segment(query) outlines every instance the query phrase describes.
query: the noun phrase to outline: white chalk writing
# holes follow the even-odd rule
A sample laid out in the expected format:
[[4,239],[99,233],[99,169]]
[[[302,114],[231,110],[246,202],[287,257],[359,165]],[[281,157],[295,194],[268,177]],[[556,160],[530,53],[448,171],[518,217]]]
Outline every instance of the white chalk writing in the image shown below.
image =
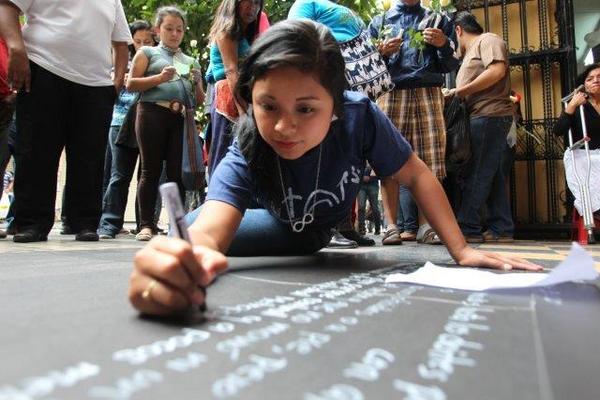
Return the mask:
[[222,378],[215,381],[212,386],[212,391],[213,395],[219,398],[231,397],[236,395],[245,388],[255,383],[262,381],[267,373],[273,373],[284,369],[287,365],[287,360],[283,358],[276,359],[264,357],[256,355],[250,355],[249,358],[250,363],[240,366],[233,372]]
[[229,354],[230,360],[237,360],[239,357],[241,349],[245,348],[257,342],[268,339],[272,337],[280,334],[288,330],[289,326],[288,324],[277,322],[259,329],[249,331],[242,335],[238,335],[234,337],[217,343],[216,347],[217,351]]
[[26,378],[20,388],[13,386],[4,386],[0,387],[0,400],[27,400],[47,396],[52,393],[55,389],[71,387],[84,380],[99,374],[101,368],[97,365],[86,362],[80,362],[79,364],[68,367],[62,371],[54,370],[49,372],[44,376]]
[[388,368],[390,364],[394,362],[395,358],[393,354],[385,350],[378,348],[374,348],[367,351],[365,355],[360,362],[354,362],[347,368],[343,372],[344,376],[348,378],[354,378],[365,381],[375,381],[379,379],[379,371],[383,370]]
[[205,355],[195,352],[190,352],[184,357],[179,357],[172,360],[167,361],[166,368],[175,371],[184,373],[196,368],[207,361],[207,357]]
[[306,393],[304,396],[304,400],[363,400],[364,396],[360,390],[350,385],[344,384],[336,384],[327,389],[323,390],[318,394]]
[[133,365],[138,365],[143,363],[152,358],[158,357],[166,353],[170,353],[178,349],[184,348],[188,347],[194,343],[202,342],[210,338],[210,333],[205,331],[187,328],[182,329],[183,334],[175,336],[149,344],[130,349],[123,349],[115,352],[112,357],[114,361],[120,361],[127,362]]
[[446,395],[439,387],[435,386],[428,387],[409,382],[404,381],[397,378],[394,382],[394,388],[399,391],[404,393],[407,395],[401,400],[446,400]]
[[125,400],[130,399],[133,394],[149,387],[153,384],[163,380],[163,375],[159,372],[152,370],[137,370],[130,378],[120,378],[114,386],[94,386],[89,390],[88,395],[95,398],[114,400]]

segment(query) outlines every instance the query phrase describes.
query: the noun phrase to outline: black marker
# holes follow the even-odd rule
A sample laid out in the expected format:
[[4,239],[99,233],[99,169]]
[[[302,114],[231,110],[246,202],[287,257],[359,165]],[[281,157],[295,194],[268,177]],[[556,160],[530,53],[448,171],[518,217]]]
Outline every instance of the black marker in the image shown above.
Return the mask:
[[[168,182],[161,185],[159,189],[164,203],[168,211],[170,225],[169,234],[173,237],[180,238],[191,244],[191,240],[187,229],[187,225],[185,221],[185,212],[181,200],[177,184],[173,182]],[[200,311],[206,311],[206,303],[199,306]],[[198,288],[202,291],[206,298],[206,288],[198,286]],[[191,279],[192,277],[186,269]]]

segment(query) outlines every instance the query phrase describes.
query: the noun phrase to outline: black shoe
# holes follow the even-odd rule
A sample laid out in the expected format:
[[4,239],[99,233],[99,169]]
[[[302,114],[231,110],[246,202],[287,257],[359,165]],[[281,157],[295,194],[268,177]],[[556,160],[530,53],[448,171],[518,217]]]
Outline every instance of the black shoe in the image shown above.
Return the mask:
[[3,239],[7,237],[7,235],[6,231],[0,229],[0,239]]
[[15,234],[13,237],[13,241],[16,243],[26,243],[42,241],[47,241],[47,235],[43,235],[39,232],[33,229],[29,229]]
[[13,226],[9,226],[6,231],[7,235],[15,235],[17,232],[15,227]]
[[99,239],[99,235],[95,232],[92,230],[88,229],[84,229],[82,230],[76,234],[75,239],[75,240],[80,241],[98,241]]
[[342,235],[347,239],[356,242],[358,246],[365,247],[372,246],[376,245],[374,240],[361,235],[357,232],[354,230],[350,230],[348,231],[340,231],[341,235]]
[[327,247],[329,248],[348,249],[357,248],[358,244],[355,241],[346,239],[341,233],[334,229],[331,230],[333,235]]

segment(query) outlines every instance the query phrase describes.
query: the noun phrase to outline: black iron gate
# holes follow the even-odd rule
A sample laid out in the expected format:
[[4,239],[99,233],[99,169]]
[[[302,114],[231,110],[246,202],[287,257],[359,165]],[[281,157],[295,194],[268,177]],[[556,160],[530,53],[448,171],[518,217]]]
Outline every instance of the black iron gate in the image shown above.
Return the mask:
[[[468,10],[480,17],[485,29],[501,35],[510,49],[510,64],[513,80],[515,75],[522,78],[523,96],[521,103],[524,129],[518,138],[511,182],[511,198],[517,237],[531,239],[569,236],[572,201],[564,183],[562,166],[565,138],[556,138],[553,133],[553,126],[560,111],[560,98],[572,90],[576,69],[572,0],[460,0],[456,3],[458,10]],[[520,30],[520,43],[515,43],[513,31],[513,40],[509,41],[509,28]],[[491,28],[491,20],[497,23]],[[519,21],[513,21],[516,14]],[[559,84],[560,90],[553,90]]]

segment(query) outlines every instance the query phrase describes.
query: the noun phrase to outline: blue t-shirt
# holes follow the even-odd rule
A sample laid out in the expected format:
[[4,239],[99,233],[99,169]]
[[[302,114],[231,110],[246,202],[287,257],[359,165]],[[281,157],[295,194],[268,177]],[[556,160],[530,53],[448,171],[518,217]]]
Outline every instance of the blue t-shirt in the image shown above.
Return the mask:
[[[225,79],[225,69],[221,53],[217,44],[213,42],[210,48],[209,66],[205,75],[207,82],[212,83]],[[248,53],[250,49],[250,45],[247,39],[244,38],[238,41],[238,64],[240,64]]]
[[363,21],[348,8],[328,0],[296,0],[290,9],[288,15],[288,19],[309,19],[320,23],[327,26],[331,31],[336,41],[341,42],[347,41],[356,38],[364,27]]
[[[314,222],[306,226],[306,230],[328,229],[347,216],[358,193],[367,160],[379,177],[387,177],[398,171],[410,157],[412,150],[409,144],[377,106],[361,93],[345,91],[344,117],[333,122],[329,131],[321,145],[310,150],[297,160],[279,160],[282,172],[283,184],[286,197],[282,202],[279,197],[276,203],[253,191],[256,186],[245,159],[238,148],[237,141],[230,147],[227,154],[217,167],[211,178],[208,189],[207,200],[215,200],[225,202],[244,212],[253,200],[257,199],[258,203],[276,217],[288,225],[290,221],[284,201],[288,201],[293,220],[298,220],[314,206]],[[318,187],[315,192],[318,160],[322,150]],[[272,173],[279,175],[278,170]]]

